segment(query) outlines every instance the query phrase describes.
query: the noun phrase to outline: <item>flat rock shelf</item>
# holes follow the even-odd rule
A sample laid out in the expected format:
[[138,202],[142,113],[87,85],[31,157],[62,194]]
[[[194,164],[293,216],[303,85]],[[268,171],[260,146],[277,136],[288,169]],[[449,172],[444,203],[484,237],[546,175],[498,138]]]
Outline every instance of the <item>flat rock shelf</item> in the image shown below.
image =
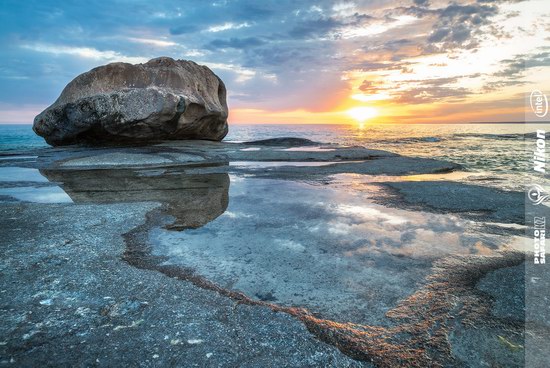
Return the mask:
[[[534,329],[540,337],[549,336],[547,318],[525,324],[523,313],[525,298],[519,286],[524,282],[525,255],[521,216],[522,194],[480,187],[459,165],[439,160],[402,156],[381,150],[325,144],[296,137],[249,142],[167,141],[136,147],[97,147],[71,146],[12,153],[0,157],[0,223],[3,240],[1,307],[0,363],[30,366],[41,360],[52,365],[107,366],[204,366],[381,367],[522,366],[525,329]],[[542,291],[550,280],[538,280]]]

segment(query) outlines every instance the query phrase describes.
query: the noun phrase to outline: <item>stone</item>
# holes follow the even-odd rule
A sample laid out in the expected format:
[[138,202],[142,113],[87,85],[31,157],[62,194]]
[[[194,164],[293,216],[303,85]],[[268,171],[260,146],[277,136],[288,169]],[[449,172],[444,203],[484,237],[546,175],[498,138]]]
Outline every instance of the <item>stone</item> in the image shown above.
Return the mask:
[[160,57],[143,64],[113,63],[95,68],[78,76],[65,87],[60,96],[52,105],[38,115],[34,121],[33,130],[53,146],[80,143],[96,145],[116,143],[145,143],[154,141],[184,139],[200,139],[218,141],[222,140],[228,132],[227,118],[228,114],[225,84],[208,67],[199,65],[192,61],[176,60],[166,57]]
[[246,142],[246,144],[252,145],[269,146],[283,146],[292,147],[299,146],[297,147],[304,146],[312,146],[320,144],[304,138],[286,137],[281,137],[279,138],[273,138]]

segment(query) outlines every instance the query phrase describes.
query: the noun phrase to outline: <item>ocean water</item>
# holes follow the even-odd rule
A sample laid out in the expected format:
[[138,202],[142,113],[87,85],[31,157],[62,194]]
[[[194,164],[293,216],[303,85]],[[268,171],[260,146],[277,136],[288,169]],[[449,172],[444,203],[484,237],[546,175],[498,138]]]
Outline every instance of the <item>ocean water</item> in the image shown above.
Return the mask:
[[[404,155],[436,158],[449,161],[462,165],[464,171],[482,175],[484,182],[488,185],[509,189],[519,190],[529,179],[532,168],[532,152],[535,143],[534,136],[537,129],[547,130],[549,126],[530,124],[376,124],[367,124],[361,127],[354,125],[231,125],[226,141],[245,141],[279,137],[300,137],[319,142],[348,145],[358,145],[395,152]],[[43,139],[34,134],[30,125],[0,125],[0,151],[17,151],[48,146]]]
[[35,148],[48,147],[45,141],[40,137],[36,135],[32,129],[32,125],[28,124],[0,124],[0,152],[5,151],[13,151],[26,150]]
[[404,155],[435,158],[453,162],[463,166],[464,171],[475,173],[488,185],[511,190],[520,190],[529,179],[532,172],[532,153],[535,143],[534,137],[538,129],[548,130],[550,126],[539,124],[376,124],[360,126],[350,125],[238,125],[231,128],[226,140],[242,141],[278,137],[292,136],[306,138],[320,142],[364,146],[369,148],[386,150]]

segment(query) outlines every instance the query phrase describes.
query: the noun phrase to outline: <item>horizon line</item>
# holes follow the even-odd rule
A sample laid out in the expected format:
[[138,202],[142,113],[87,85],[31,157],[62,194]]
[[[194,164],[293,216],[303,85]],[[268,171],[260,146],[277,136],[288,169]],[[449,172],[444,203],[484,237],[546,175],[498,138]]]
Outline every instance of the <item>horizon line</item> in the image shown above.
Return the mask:
[[[465,124],[469,125],[480,124],[550,124],[550,120],[548,121],[498,121],[466,122],[383,122],[373,123],[365,122],[364,125],[398,125],[396,124],[405,125],[456,125]],[[284,122],[278,123],[252,123],[228,122],[228,125],[306,125],[310,126],[315,125],[344,125],[348,126],[358,125],[358,123],[288,123]],[[0,125],[33,125],[33,123],[25,122],[0,122]]]

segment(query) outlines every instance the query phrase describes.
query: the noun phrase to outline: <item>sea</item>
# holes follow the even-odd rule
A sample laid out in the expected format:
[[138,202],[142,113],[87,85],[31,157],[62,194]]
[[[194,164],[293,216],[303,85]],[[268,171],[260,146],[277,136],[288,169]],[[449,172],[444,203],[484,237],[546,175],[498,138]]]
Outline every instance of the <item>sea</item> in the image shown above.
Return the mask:
[[[301,137],[317,142],[351,146],[363,146],[368,148],[385,150],[408,156],[426,157],[445,160],[461,165],[464,171],[473,173],[487,185],[509,190],[523,190],[526,183],[533,180],[533,152],[536,147],[536,130],[550,130],[550,125],[540,124],[479,124],[381,124],[349,125],[302,125],[270,124],[230,125],[230,129],[225,141],[239,142],[280,137]],[[31,124],[1,124],[0,129],[0,152],[25,151],[31,149],[48,147],[44,140],[33,132]]]

